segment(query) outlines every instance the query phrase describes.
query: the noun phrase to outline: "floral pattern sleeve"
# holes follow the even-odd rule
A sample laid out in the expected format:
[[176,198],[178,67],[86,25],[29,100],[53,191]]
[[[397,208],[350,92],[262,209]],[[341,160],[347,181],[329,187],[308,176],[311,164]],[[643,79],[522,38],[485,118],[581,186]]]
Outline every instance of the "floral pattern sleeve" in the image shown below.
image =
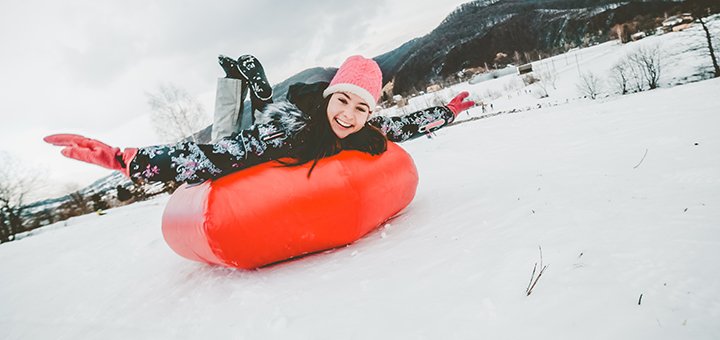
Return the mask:
[[382,131],[390,141],[397,142],[401,142],[415,138],[435,131],[445,126],[453,121],[455,117],[451,110],[444,106],[436,106],[401,116],[393,117],[377,116],[370,119],[368,123]]
[[191,142],[182,142],[175,144],[139,148],[137,155],[129,164],[131,179],[136,182],[153,181],[167,182],[174,181],[178,182],[197,183],[222,176],[232,172],[265,162],[286,156],[290,147],[289,134],[279,122],[270,122],[269,123],[257,125],[220,140],[213,144],[198,144]]

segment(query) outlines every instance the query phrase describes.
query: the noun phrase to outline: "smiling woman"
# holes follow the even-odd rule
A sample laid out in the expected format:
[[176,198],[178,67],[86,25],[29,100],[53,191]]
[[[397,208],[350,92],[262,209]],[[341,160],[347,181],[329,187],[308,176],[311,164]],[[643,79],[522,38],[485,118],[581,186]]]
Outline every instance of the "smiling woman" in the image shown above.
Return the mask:
[[[371,116],[381,93],[382,75],[379,67],[374,60],[358,56],[349,57],[340,67],[330,83],[295,84],[290,87],[286,101],[272,103],[272,91],[261,64],[254,56],[246,55],[233,62],[221,56],[220,61],[228,77],[219,79],[214,131],[229,131],[229,136],[220,136],[211,144],[181,143],[120,150],[90,139],[75,135],[56,135],[45,138],[47,142],[66,147],[62,152],[65,156],[123,171],[135,182],[156,181],[171,181],[197,183],[216,178],[262,163],[275,160],[287,166],[296,166],[311,162],[308,178],[320,159],[337,154],[344,150],[357,150],[374,156],[385,152],[388,141],[401,142],[435,131],[452,122],[458,113],[470,107],[475,103],[463,100],[469,95],[466,91],[456,97],[446,106],[433,107],[398,117]],[[240,129],[242,118],[238,109],[249,91],[257,120],[248,129]]]
[[[232,132],[229,136],[221,136],[211,144],[182,143],[121,150],[81,136],[64,134],[45,137],[46,142],[65,147],[61,153],[68,157],[122,171],[134,181],[173,181],[203,184],[182,187],[173,194],[163,217],[163,231],[166,241],[178,254],[193,260],[248,269],[353,242],[407,206],[414,196],[418,181],[416,169],[410,156],[392,142],[400,142],[432,132],[453,121],[457,114],[473,105],[472,101],[463,101],[469,93],[461,93],[446,106],[435,107],[398,117],[370,117],[380,96],[382,74],[376,62],[361,56],[352,56],[343,63],[330,83],[296,84],[289,88],[287,101],[273,103],[272,92],[260,62],[254,56],[244,55],[236,61],[220,55],[219,61],[228,76],[219,80],[213,135]],[[242,117],[242,102],[249,91],[257,121],[247,129],[239,129],[243,122],[254,117]],[[319,175],[310,177],[317,164]],[[344,211],[348,204],[355,209]]]

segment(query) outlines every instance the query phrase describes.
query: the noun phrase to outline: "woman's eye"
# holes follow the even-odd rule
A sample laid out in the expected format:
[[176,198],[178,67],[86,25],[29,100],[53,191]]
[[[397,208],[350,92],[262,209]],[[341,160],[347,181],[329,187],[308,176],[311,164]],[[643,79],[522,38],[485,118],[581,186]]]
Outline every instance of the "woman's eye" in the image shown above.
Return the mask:
[[362,107],[356,107],[356,111],[357,110],[360,112],[364,113],[367,111]]
[[344,104],[347,104],[347,100],[343,99],[344,98],[339,98],[339,101]]

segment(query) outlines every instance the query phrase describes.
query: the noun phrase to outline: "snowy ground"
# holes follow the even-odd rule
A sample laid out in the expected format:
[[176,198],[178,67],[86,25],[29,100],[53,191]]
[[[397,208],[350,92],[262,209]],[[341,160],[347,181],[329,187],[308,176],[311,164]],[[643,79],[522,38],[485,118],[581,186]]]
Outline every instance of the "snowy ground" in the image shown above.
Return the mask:
[[[421,177],[417,196],[404,214],[349,247],[254,271],[241,271],[193,263],[174,254],[161,239],[160,218],[168,197],[111,210],[105,216],[89,215],[56,224],[21,240],[0,245],[0,338],[7,339],[227,339],[665,339],[720,339],[720,271],[717,260],[720,256],[720,78],[669,88],[593,101],[550,93],[558,105],[476,120],[443,129],[432,139],[422,138],[402,145],[414,158]],[[541,259],[548,266],[529,297],[525,294],[534,264]],[[477,107],[467,117],[481,115]],[[571,78],[558,84],[569,86]],[[590,52],[610,47],[600,45]]]

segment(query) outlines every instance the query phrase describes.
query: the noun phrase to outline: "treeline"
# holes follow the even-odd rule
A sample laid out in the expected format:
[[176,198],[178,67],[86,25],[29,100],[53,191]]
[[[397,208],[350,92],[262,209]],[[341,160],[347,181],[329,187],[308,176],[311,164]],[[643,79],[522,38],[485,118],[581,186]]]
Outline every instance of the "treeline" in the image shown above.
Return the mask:
[[14,192],[2,189],[8,186],[0,182],[0,243],[16,240],[18,234],[26,233],[41,227],[66,220],[73,217],[93,213],[104,215],[108,209],[114,208],[149,199],[163,193],[171,193],[180,186],[176,182],[135,185],[127,179],[120,184],[107,188],[78,190],[59,198],[37,202],[26,206],[21,199],[16,198],[24,196],[32,189],[28,187],[13,187]]

